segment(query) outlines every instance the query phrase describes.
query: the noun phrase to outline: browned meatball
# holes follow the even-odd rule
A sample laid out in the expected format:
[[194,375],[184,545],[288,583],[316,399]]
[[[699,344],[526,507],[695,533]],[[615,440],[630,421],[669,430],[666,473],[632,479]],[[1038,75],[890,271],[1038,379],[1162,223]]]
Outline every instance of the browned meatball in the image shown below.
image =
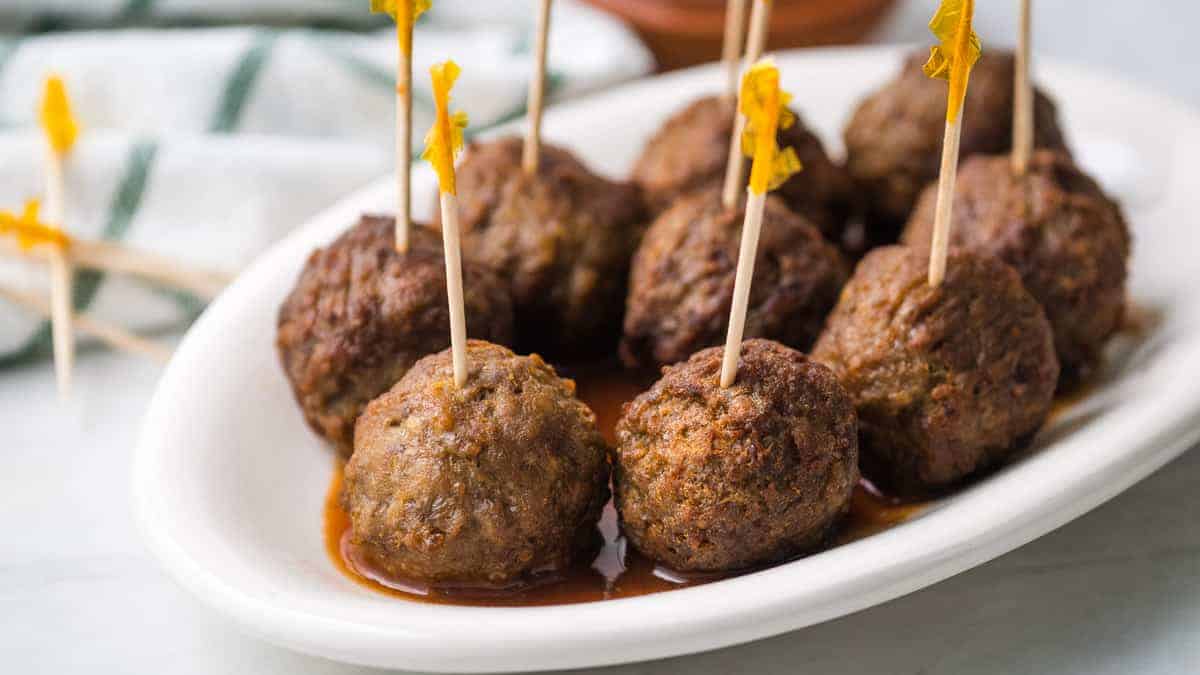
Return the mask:
[[901,494],[921,494],[947,487],[1002,460],[1024,445],[1042,425],[1050,411],[1059,370],[1051,330],[1041,307],[1024,288],[1016,271],[994,257],[952,249],[944,283],[935,289],[927,284],[928,252],[910,247],[891,246],[875,249],[858,264],[812,355],[832,368],[856,402],[861,432],[863,473],[882,486]]
[[[860,103],[844,131],[848,170],[860,198],[871,243],[886,243],[896,240],[922,190],[937,177],[945,126],[947,96],[946,83],[928,78],[921,69],[929,54],[911,54],[895,79]],[[961,158],[979,153],[996,154],[1011,151],[1014,77],[1014,58],[1011,52],[986,51],[972,73],[962,119]],[[1058,124],[1056,106],[1040,89],[1035,100],[1035,142],[1038,147],[1066,149],[1065,140]]]
[[593,173],[569,152],[549,145],[543,146],[539,171],[535,176],[526,176],[521,167],[522,141],[514,137],[471,145],[457,173],[464,257],[498,271],[510,284],[517,320],[517,344],[522,352],[537,351],[553,359],[578,360],[613,353],[620,333],[630,259],[644,227],[639,197],[635,187],[607,180]]
[[[351,453],[355,421],[368,402],[394,385],[416,360],[449,346],[449,318],[440,233],[422,225],[411,229],[409,251],[405,256],[394,251],[394,219],[365,215],[358,224],[327,246],[311,254],[292,291],[279,310],[276,347],[297,400],[310,426],[347,456]],[[506,286],[491,270],[467,263],[463,267],[468,334],[506,344],[513,336],[513,310]]]
[[858,478],[856,421],[852,401],[829,369],[776,342],[758,339],[743,342],[736,381],[730,388],[719,387],[722,347],[702,350],[686,362],[669,368],[652,388],[627,405],[617,427],[618,442],[614,486],[623,531],[638,550],[678,571],[730,571],[786,559],[808,552],[821,545],[846,509]]
[[599,543],[596,524],[609,495],[607,450],[591,410],[575,397],[573,381],[562,379],[538,356],[521,357],[498,345],[470,340],[468,347],[468,380],[462,388],[455,387],[450,350],[423,358],[388,392],[371,402],[358,422],[353,455],[346,468],[342,502],[351,522],[351,544],[369,565],[391,577],[436,587],[511,587],[560,572]]
[[[724,210],[718,189],[714,187],[688,195],[651,225],[634,258],[621,351],[622,360],[630,367],[656,366],[681,361],[700,349],[722,343],[726,335],[745,209]],[[849,273],[840,251],[824,240],[815,228],[773,196],[768,199],[758,248],[745,330],[746,336],[774,339],[796,348],[807,349],[815,340]]]
[[[726,170],[734,113],[733,105],[716,96],[700,99],[670,118],[647,144],[633,170],[633,180],[642,188],[649,206],[655,214],[661,213],[687,192],[722,182]],[[796,212],[808,218],[831,240],[839,240],[847,216],[849,200],[849,183],[844,171],[829,158],[820,140],[798,119],[790,129],[778,131],[780,147],[793,147],[805,170],[789,180],[776,193]]]
[[[1066,386],[1076,383],[1098,364],[1106,341],[1121,325],[1125,304],[1125,285],[1132,238],[1119,207],[1067,155],[1042,150],[1034,154],[1027,175],[1015,177],[1008,156],[979,156],[966,161],[956,183],[952,243],[1001,258],[1017,270],[1030,293],[1043,305],[1052,327]],[[908,244],[927,247],[932,234],[936,197],[934,187],[924,193],[903,237]]]

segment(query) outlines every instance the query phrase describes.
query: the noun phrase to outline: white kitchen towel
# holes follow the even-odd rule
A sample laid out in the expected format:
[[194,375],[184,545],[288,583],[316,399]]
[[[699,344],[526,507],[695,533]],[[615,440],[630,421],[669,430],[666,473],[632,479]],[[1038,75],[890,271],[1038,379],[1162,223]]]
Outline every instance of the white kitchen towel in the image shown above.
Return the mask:
[[[75,236],[113,239],[210,267],[236,271],[269,244],[343,195],[393,168],[395,42],[390,20],[368,14],[368,0],[112,0],[81,3],[62,0],[0,0],[0,28],[39,31],[48,27],[80,30],[0,34],[0,209],[15,210],[42,191],[42,146],[34,115],[42,81],[51,71],[64,77],[82,127],[79,142],[67,165],[66,229]],[[414,148],[432,120],[426,68],[433,63],[453,57],[465,70],[455,90],[455,106],[469,112],[473,134],[523,115],[531,55],[533,3],[437,0],[416,28],[414,59]],[[570,0],[555,2],[548,71],[553,101],[647,74],[654,60],[631,31],[607,16]],[[136,330],[174,330],[203,309],[195,298],[123,279],[82,272],[76,278],[76,307]],[[45,358],[50,352],[48,325],[0,301],[0,367]],[[0,282],[45,292],[44,269],[24,261],[0,260]],[[209,25],[249,19],[268,23],[252,26]]]

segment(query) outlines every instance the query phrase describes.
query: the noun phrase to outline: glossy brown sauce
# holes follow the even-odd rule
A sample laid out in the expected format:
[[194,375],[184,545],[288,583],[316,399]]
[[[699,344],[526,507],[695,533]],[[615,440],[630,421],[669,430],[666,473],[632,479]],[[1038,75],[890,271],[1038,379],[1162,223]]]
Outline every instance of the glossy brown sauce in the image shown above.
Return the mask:
[[[350,521],[338,502],[342,487],[344,463],[339,459],[326,498],[324,513],[324,536],[327,552],[336,566],[356,582],[380,592],[404,599],[440,604],[483,606],[538,606],[578,603],[643,595],[711,582],[731,575],[682,575],[659,567],[651,560],[638,553],[618,532],[616,512],[611,503],[606,508],[598,525],[604,540],[603,548],[593,561],[582,562],[565,574],[519,590],[450,590],[421,588],[400,580],[384,578],[358,557],[349,542]],[[648,388],[655,378],[653,374],[632,374],[611,366],[567,373],[576,379],[578,396],[595,412],[601,432],[610,443],[615,442],[615,427],[623,405]],[[855,489],[848,515],[831,544],[839,545],[872,535],[905,521],[924,508],[924,504],[904,504],[881,495],[864,481]]]

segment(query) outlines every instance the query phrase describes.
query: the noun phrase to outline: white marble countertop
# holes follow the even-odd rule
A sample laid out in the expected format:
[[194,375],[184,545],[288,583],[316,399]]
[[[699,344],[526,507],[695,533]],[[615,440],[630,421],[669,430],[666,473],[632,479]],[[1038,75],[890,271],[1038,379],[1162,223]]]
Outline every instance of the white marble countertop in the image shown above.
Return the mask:
[[[1200,673],[1200,532],[1200,452],[1192,451],[1112,502],[1050,535],[981,567],[920,592],[855,615],[773,639],[702,655],[608,669],[613,675],[640,673],[1090,673]],[[141,545],[129,508],[129,459],[138,424],[159,374],[158,367],[118,354],[93,353],[79,359],[74,397],[65,409],[56,403],[52,371],[47,365],[0,373],[0,425],[7,441],[0,452],[0,660],[6,672],[170,673],[352,673],[364,670],[298,655],[243,635],[170,582]],[[1055,22],[1085,3],[1047,0],[1040,3],[1039,50],[1046,55],[1120,72],[1200,106],[1200,82],[1189,69],[1191,32],[1200,22],[1200,6],[1188,0],[1150,0],[1134,5],[1114,0],[1091,1],[1076,26]],[[934,1],[909,2],[880,34],[883,40],[925,41],[924,25]],[[1011,34],[993,29],[1006,23],[1007,2],[981,4],[979,21],[997,42],[1011,42]],[[1130,32],[1134,14],[1163,20],[1152,32]]]

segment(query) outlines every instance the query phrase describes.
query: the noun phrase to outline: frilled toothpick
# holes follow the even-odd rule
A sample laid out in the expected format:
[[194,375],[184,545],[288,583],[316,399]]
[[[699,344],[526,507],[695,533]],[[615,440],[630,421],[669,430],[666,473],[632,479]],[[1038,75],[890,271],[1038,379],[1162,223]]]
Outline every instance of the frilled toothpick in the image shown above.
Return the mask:
[[422,157],[432,165],[438,177],[445,265],[451,329],[451,345],[455,385],[462,388],[467,378],[466,347],[466,331],[462,275],[459,212],[456,194],[455,159],[463,147],[464,132],[468,124],[467,114],[460,111],[451,113],[449,107],[451,90],[461,71],[452,60],[431,67],[432,90],[436,107],[436,119],[425,139],[425,148]]
[[780,148],[777,141],[777,131],[794,125],[795,119],[787,106],[792,97],[781,89],[779,70],[769,58],[753,65],[743,78],[739,100],[739,109],[748,122],[738,145],[740,152],[753,159],[743,226],[729,323],[721,368],[720,385],[727,388],[735,381],[760,233],[768,193],[781,185],[803,168],[792,147]]
[[[14,242],[17,249],[25,256],[39,251],[51,256],[75,251],[76,242],[60,229],[39,219],[40,206],[38,200],[29,200],[20,214],[0,210],[0,240]],[[76,315],[72,312],[72,321],[68,325],[72,330],[75,326],[115,348],[140,354],[164,363],[169,358],[170,350],[113,326],[109,325],[86,315]],[[0,297],[50,319],[55,320],[52,305],[34,295],[5,287],[0,287]]]
[[[73,115],[62,79],[56,75],[46,78],[39,116],[47,144],[45,176],[46,217],[51,227],[61,228],[64,220],[65,198],[65,159],[73,148],[78,134],[78,125]],[[75,348],[73,327],[72,284],[73,273],[64,245],[50,247],[49,263],[50,283],[50,307],[55,369],[60,397],[64,399],[69,395]]]
[[936,288],[944,281],[953,214],[953,200],[960,148],[962,111],[972,69],[981,54],[981,44],[972,27],[974,0],[944,0],[928,26],[941,43],[933,47],[924,71],[929,77],[948,80],[947,114],[930,257],[928,283]]
[[411,165],[412,143],[412,62],[413,28],[417,18],[431,7],[431,0],[371,0],[370,11],[390,14],[396,21],[398,55],[396,82],[396,146],[397,202],[395,228],[395,248],[402,253],[407,252],[409,244],[409,231],[411,227]]
[[[722,202],[725,209],[735,209],[744,178],[744,156],[741,150],[740,142],[746,127],[746,116],[735,113],[723,187]],[[763,55],[769,30],[771,7],[771,0],[754,0],[744,62],[746,68],[759,61]]]

